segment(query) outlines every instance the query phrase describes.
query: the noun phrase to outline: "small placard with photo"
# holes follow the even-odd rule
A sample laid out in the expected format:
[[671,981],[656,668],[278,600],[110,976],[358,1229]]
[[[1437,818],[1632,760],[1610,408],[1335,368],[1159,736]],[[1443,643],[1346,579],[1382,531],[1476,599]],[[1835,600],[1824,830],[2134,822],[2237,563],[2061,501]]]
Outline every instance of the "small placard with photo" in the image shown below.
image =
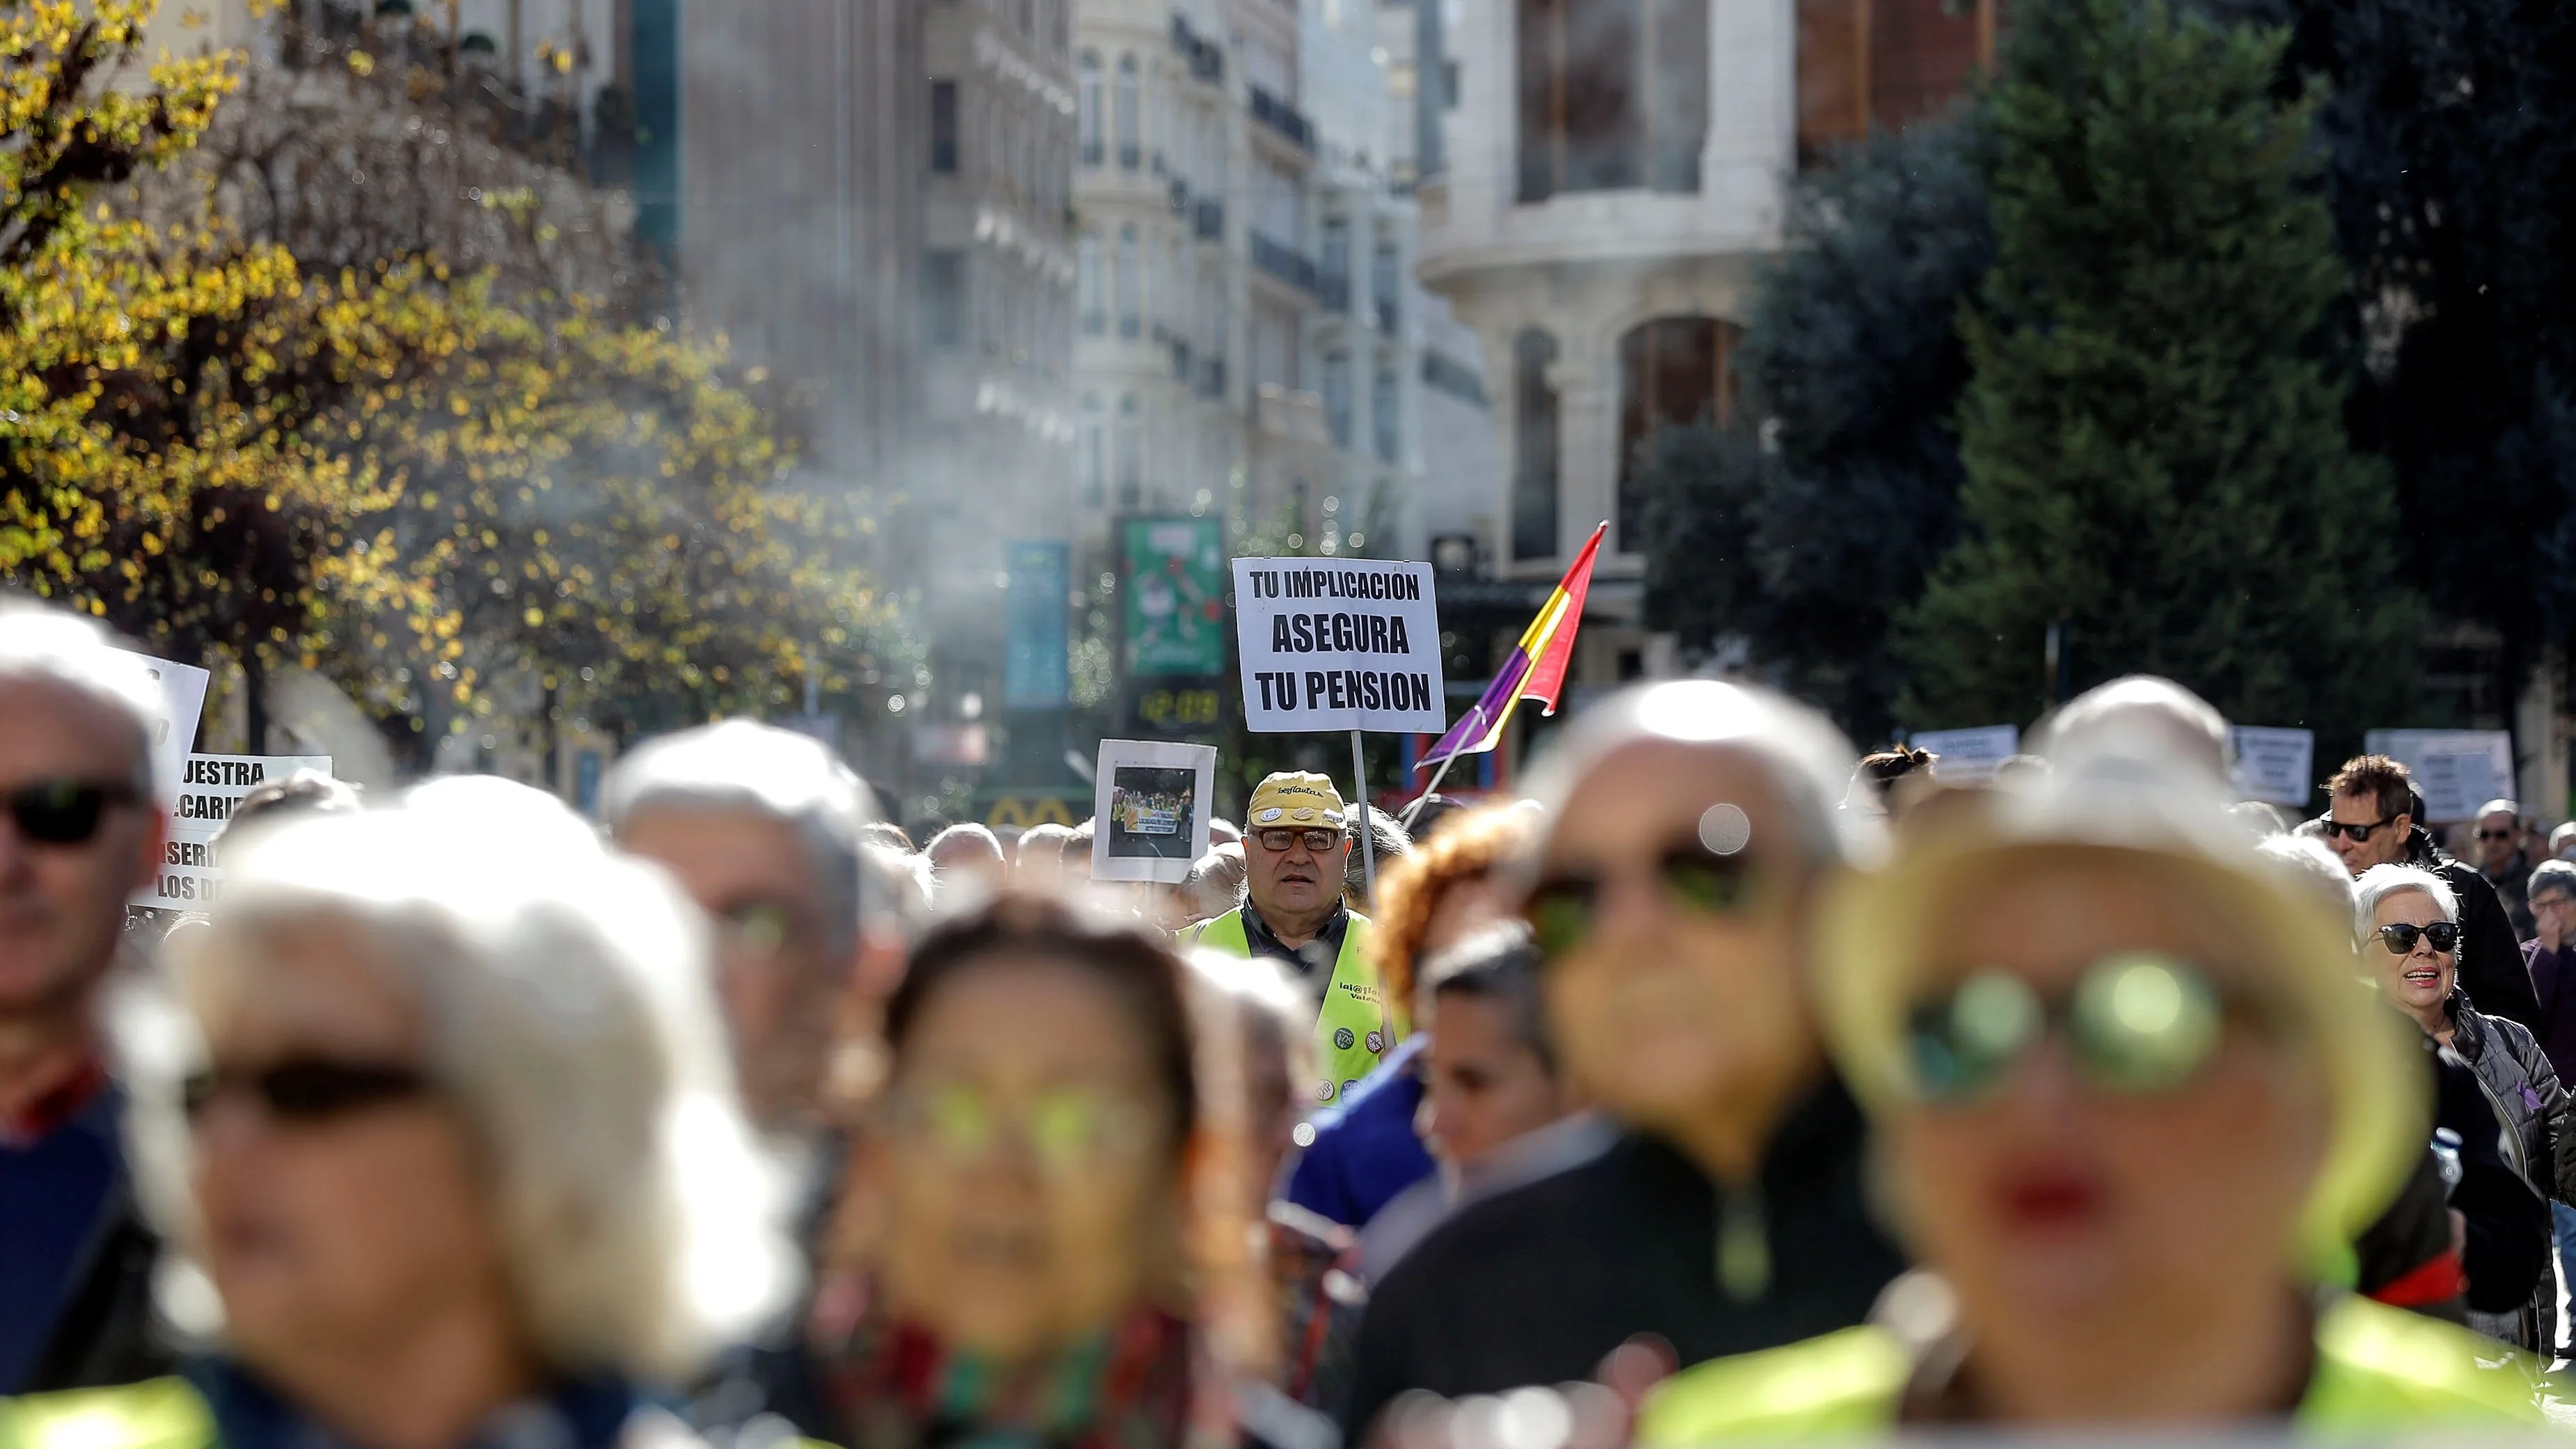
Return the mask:
[[1105,738],[1100,744],[1095,776],[1093,879],[1105,881],[1183,882],[1197,859],[1208,850],[1216,753],[1213,746]]

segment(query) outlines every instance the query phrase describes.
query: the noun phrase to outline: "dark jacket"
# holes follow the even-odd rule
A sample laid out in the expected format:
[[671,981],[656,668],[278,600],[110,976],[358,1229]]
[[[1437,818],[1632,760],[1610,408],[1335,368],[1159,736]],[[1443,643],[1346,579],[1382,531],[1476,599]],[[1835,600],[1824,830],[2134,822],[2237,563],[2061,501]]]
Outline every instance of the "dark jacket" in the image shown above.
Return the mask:
[[2535,1286],[2548,1280],[2547,1260],[2552,1250],[2551,1216],[2547,1204],[2505,1157],[2493,1108],[2474,1069],[2452,1052],[2434,1047],[2430,1038],[2422,1038],[2437,1079],[2435,1126],[2458,1134],[2460,1181],[2450,1191],[2449,1206],[2462,1214],[2466,1229],[2461,1261],[2466,1280],[2465,1307],[2481,1314],[2517,1314],[2535,1294]]
[[2520,939],[2529,940],[2535,931],[2535,922],[2527,902],[2528,883],[2534,864],[2518,849],[2501,872],[2489,874],[2481,870],[2481,875],[2495,891]]
[[2433,871],[2449,884],[2457,897],[2463,936],[2459,952],[2458,983],[2487,1013],[2534,1027],[2540,1020],[2539,1006],[2523,961],[2519,938],[2493,887],[2474,869],[2435,847],[2429,833],[2419,825],[2411,830],[2408,863]]
[[[132,1384],[169,1374],[178,1362],[153,1305],[152,1278],[161,1248],[156,1234],[147,1226],[136,1201],[130,1177],[121,1161],[73,1268],[51,1328],[21,1390],[28,1393]],[[111,1088],[98,1096],[80,1113],[84,1122],[121,1142],[124,1093]]]
[[2523,942],[2522,951],[2540,1013],[2530,1026],[2563,1083],[2576,1078],[2576,942],[2557,951],[2548,950],[2536,940]]
[[[2576,1134],[2569,1129],[2570,1098],[2529,1032],[2518,1024],[2489,1017],[2475,1010],[2464,996],[2455,993],[2448,1008],[2455,1027],[2450,1050],[2470,1066],[2501,1130],[2497,1141],[2509,1164],[2538,1196],[2576,1202]],[[2544,1269],[2512,1325],[2471,1323],[2515,1340],[2525,1349],[2546,1350],[2556,1321],[2556,1275]]]
[[[1657,1138],[1632,1132],[1579,1166],[1462,1208],[1398,1263],[1372,1293],[1357,1336],[1352,1396],[1342,1411],[1345,1443],[1360,1444],[1387,1403],[1410,1389],[1453,1397],[1594,1378],[1604,1357],[1641,1333],[1661,1337],[1683,1364],[1776,1346],[1860,1323],[1903,1264],[1864,1206],[1861,1115],[1838,1081],[1817,1087],[1783,1120],[1766,1150],[1758,1185],[1726,1195],[1690,1159]],[[1730,1243],[1731,1275],[1720,1264],[1720,1241]]]

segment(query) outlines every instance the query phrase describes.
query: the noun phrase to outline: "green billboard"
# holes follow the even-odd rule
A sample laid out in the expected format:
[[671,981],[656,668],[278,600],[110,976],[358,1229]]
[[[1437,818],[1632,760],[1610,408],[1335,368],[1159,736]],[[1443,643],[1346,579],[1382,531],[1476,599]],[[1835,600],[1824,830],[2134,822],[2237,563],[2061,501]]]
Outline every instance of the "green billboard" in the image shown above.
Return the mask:
[[1124,627],[1130,677],[1200,677],[1224,675],[1226,667],[1227,627],[1225,596],[1228,586],[1220,523],[1214,519],[1131,519],[1123,524]]

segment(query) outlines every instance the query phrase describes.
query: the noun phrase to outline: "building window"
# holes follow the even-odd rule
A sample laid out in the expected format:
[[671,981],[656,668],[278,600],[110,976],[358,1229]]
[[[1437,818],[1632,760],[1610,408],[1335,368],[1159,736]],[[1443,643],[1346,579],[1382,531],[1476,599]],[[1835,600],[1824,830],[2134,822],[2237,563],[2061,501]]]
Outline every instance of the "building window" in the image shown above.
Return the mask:
[[1097,396],[1086,395],[1082,401],[1078,447],[1082,506],[1097,510],[1104,504],[1106,469],[1104,426],[1101,405]]
[[1130,225],[1123,228],[1114,265],[1115,302],[1118,314],[1118,330],[1122,338],[1134,339],[1141,334],[1141,306],[1139,244],[1135,227]]
[[1377,366],[1372,384],[1371,419],[1376,456],[1382,463],[1393,464],[1400,462],[1401,427],[1399,385],[1397,372],[1391,362],[1381,360]]
[[930,85],[931,112],[930,169],[937,174],[955,174],[959,166],[959,99],[957,83],[952,80],[934,79]]
[[1332,353],[1323,358],[1321,385],[1322,403],[1328,430],[1336,446],[1345,449],[1352,447],[1353,376],[1351,359],[1346,353]]
[[1697,190],[1701,143],[1708,124],[1708,0],[1516,0],[1519,48],[1519,200],[1529,204],[1563,192],[1640,188],[1685,192]]
[[1103,161],[1103,82],[1101,61],[1097,51],[1084,50],[1079,59],[1079,143],[1081,164],[1088,167],[1098,167]]
[[1558,345],[1550,334],[1534,330],[1521,333],[1514,343],[1515,388],[1514,473],[1512,504],[1512,555],[1515,560],[1553,558],[1558,550],[1559,518],[1559,446],[1558,397],[1547,373],[1558,357]]
[[1098,236],[1084,235],[1078,243],[1077,298],[1081,330],[1086,335],[1100,336],[1105,330],[1107,308],[1103,297],[1101,245]]
[[1643,323],[1622,337],[1620,348],[1620,428],[1617,500],[1617,549],[1635,552],[1642,541],[1643,490],[1635,472],[1639,448],[1658,427],[1699,423],[1724,424],[1730,420],[1736,383],[1732,358],[1739,330],[1732,324],[1707,317],[1670,317]]
[[1137,170],[1141,160],[1139,83],[1137,62],[1132,54],[1122,54],[1119,59],[1115,93],[1113,119],[1119,166],[1127,170]]
[[1135,395],[1129,394],[1121,398],[1114,442],[1114,461],[1118,503],[1121,508],[1135,508],[1141,496],[1140,418],[1139,404]]
[[968,321],[967,259],[963,251],[932,251],[925,257],[922,298],[925,339],[934,346],[959,346],[965,343]]

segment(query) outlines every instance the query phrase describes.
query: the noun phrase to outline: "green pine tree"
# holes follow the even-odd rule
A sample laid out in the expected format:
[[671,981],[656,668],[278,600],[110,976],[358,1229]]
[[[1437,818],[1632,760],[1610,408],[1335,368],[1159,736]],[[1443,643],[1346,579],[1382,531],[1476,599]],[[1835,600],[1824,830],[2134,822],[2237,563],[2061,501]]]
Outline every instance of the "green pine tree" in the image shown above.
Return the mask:
[[1901,713],[1916,728],[2028,721],[2046,705],[2045,631],[2063,620],[2073,689],[2135,671],[2168,675],[2201,692],[2236,721],[2317,728],[2322,760],[2401,712],[2411,697],[2421,602],[2394,574],[2398,521],[2389,477],[2348,441],[2342,409],[2356,351],[2332,320],[2346,280],[2316,188],[2310,101],[2283,105],[2274,92],[2283,34],[2215,22],[2147,0],[2039,0],[2020,7],[1989,115],[1996,262],[1961,321],[1973,375],[1960,411],[1966,532],[1899,623],[1899,650],[1915,670]]

